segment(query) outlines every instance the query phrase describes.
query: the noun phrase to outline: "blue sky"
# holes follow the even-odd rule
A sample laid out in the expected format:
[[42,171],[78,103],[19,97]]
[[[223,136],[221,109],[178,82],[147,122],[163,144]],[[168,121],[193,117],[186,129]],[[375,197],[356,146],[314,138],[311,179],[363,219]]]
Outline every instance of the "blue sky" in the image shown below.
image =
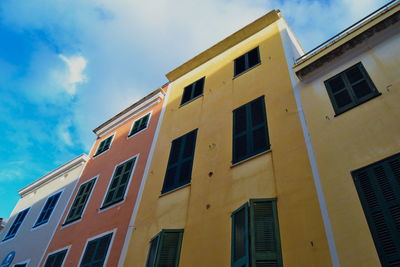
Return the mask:
[[309,50],[387,2],[382,0],[326,0],[322,1],[300,0],[145,0],[0,0],[0,129],[1,133],[0,158],[0,217],[8,217],[19,198],[18,190],[78,155],[88,152],[95,138],[91,130],[137,100],[166,82],[165,74],[176,67],[272,9],[280,9],[305,49]]

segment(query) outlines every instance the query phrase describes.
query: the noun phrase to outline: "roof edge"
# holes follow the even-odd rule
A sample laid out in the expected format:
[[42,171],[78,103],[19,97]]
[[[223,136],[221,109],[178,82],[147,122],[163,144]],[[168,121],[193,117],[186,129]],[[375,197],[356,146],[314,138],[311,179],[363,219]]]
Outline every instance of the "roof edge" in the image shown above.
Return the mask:
[[174,81],[211,59],[220,54],[224,51],[232,47],[268,26],[276,21],[281,18],[279,10],[272,10],[241,29],[230,35],[224,39],[196,56],[173,70],[166,74],[166,76],[170,82]]
[[24,187],[18,191],[18,194],[22,197],[27,194],[41,187],[41,186],[50,182],[56,178],[60,175],[76,167],[86,163],[89,159],[89,155],[83,154],[69,161],[63,165],[48,173],[32,183]]

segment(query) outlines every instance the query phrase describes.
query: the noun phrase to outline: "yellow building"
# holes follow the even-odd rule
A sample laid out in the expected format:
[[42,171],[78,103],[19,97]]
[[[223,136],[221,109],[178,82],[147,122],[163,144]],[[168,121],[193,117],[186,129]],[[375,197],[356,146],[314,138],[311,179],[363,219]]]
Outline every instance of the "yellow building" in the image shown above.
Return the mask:
[[301,49],[278,11],[272,11],[167,74],[170,83],[163,111],[164,115],[144,189],[139,194],[141,200],[124,266],[178,266],[184,267],[263,266],[331,266],[333,261],[331,255],[333,249],[325,236],[330,236],[329,221],[323,220],[320,203],[316,192],[302,126],[290,77],[295,57],[290,57],[291,53],[301,53]]
[[325,198],[327,209],[323,215],[329,217],[338,260],[337,265],[350,267],[359,266],[400,266],[400,74],[400,4],[398,0],[391,2],[314,50],[299,59],[294,67],[298,80],[293,79],[294,88],[299,94],[307,123],[310,137],[307,141],[313,167],[319,181],[317,192]]

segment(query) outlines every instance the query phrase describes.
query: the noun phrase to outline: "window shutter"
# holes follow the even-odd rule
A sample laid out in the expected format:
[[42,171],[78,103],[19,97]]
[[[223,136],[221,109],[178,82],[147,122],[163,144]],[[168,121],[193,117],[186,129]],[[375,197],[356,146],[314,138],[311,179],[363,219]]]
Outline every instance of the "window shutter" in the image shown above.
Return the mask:
[[163,230],[161,236],[156,265],[158,267],[175,267],[179,266],[179,258],[181,245],[183,234],[183,230]]
[[45,204],[36,222],[34,227],[38,226],[47,222],[49,219],[53,210],[54,210],[55,206],[56,205],[61,194],[61,192],[60,192],[55,195],[52,196],[47,199]]
[[93,240],[89,241],[86,247],[82,260],[80,264],[80,267],[103,266],[105,261],[113,233],[110,233],[103,236]]
[[231,261],[231,267],[250,267],[249,256],[249,216],[248,205],[247,203],[232,213],[232,228]]
[[146,264],[146,267],[155,267],[157,252],[158,247],[159,243],[159,235],[156,236],[156,237],[151,240],[150,245],[148,256]]
[[6,235],[3,240],[6,240],[11,238],[15,236],[25,218],[30,208],[28,208],[24,210],[20,212],[19,212],[16,218]]
[[93,187],[96,179],[95,178],[81,185],[76,196],[71,208],[66,219],[65,224],[69,223],[78,219],[81,218],[82,213],[85,206],[89,197]]
[[44,265],[44,267],[58,267],[62,266],[62,264],[66,255],[67,251],[67,249],[60,251],[53,254],[49,255]]
[[400,154],[353,172],[352,174],[359,197],[380,258],[382,266],[397,266],[400,262]]
[[279,231],[277,217],[276,204],[274,200],[269,200],[255,199],[250,201],[250,218],[251,240],[252,262],[252,266],[258,267],[262,267],[266,266],[271,267],[276,267],[281,266],[280,246],[279,237]]

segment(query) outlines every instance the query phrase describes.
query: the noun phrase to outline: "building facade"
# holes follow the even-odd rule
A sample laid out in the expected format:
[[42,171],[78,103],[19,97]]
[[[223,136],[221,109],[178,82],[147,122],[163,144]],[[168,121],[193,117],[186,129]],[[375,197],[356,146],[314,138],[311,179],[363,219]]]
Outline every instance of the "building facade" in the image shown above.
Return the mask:
[[129,239],[134,217],[140,197],[138,197],[139,190],[146,174],[152,146],[159,123],[166,87],[156,90],[98,127],[94,131],[98,137],[90,153],[90,158],[64,214],[55,234],[49,246],[41,264],[46,266],[117,266],[119,261],[123,257],[126,245]]
[[18,192],[21,197],[11,214],[6,226],[0,233],[0,262],[6,266],[38,266],[48,246],[53,235],[85,165],[88,160],[88,155],[81,155],[42,177],[33,183],[25,187]]
[[287,53],[299,46],[293,35],[278,11],[272,11],[167,74],[170,82],[165,113],[127,254],[124,266],[241,266],[331,266],[331,258],[320,206],[314,183],[295,97],[289,74],[294,58],[287,60]]
[[399,67],[400,63],[400,1],[392,1],[386,5],[317,49],[299,59],[294,67],[297,78],[293,84],[298,90],[308,127],[310,139],[309,145],[320,183],[318,189],[326,201],[326,214],[330,220],[337,257],[337,266],[400,266],[400,93]]

